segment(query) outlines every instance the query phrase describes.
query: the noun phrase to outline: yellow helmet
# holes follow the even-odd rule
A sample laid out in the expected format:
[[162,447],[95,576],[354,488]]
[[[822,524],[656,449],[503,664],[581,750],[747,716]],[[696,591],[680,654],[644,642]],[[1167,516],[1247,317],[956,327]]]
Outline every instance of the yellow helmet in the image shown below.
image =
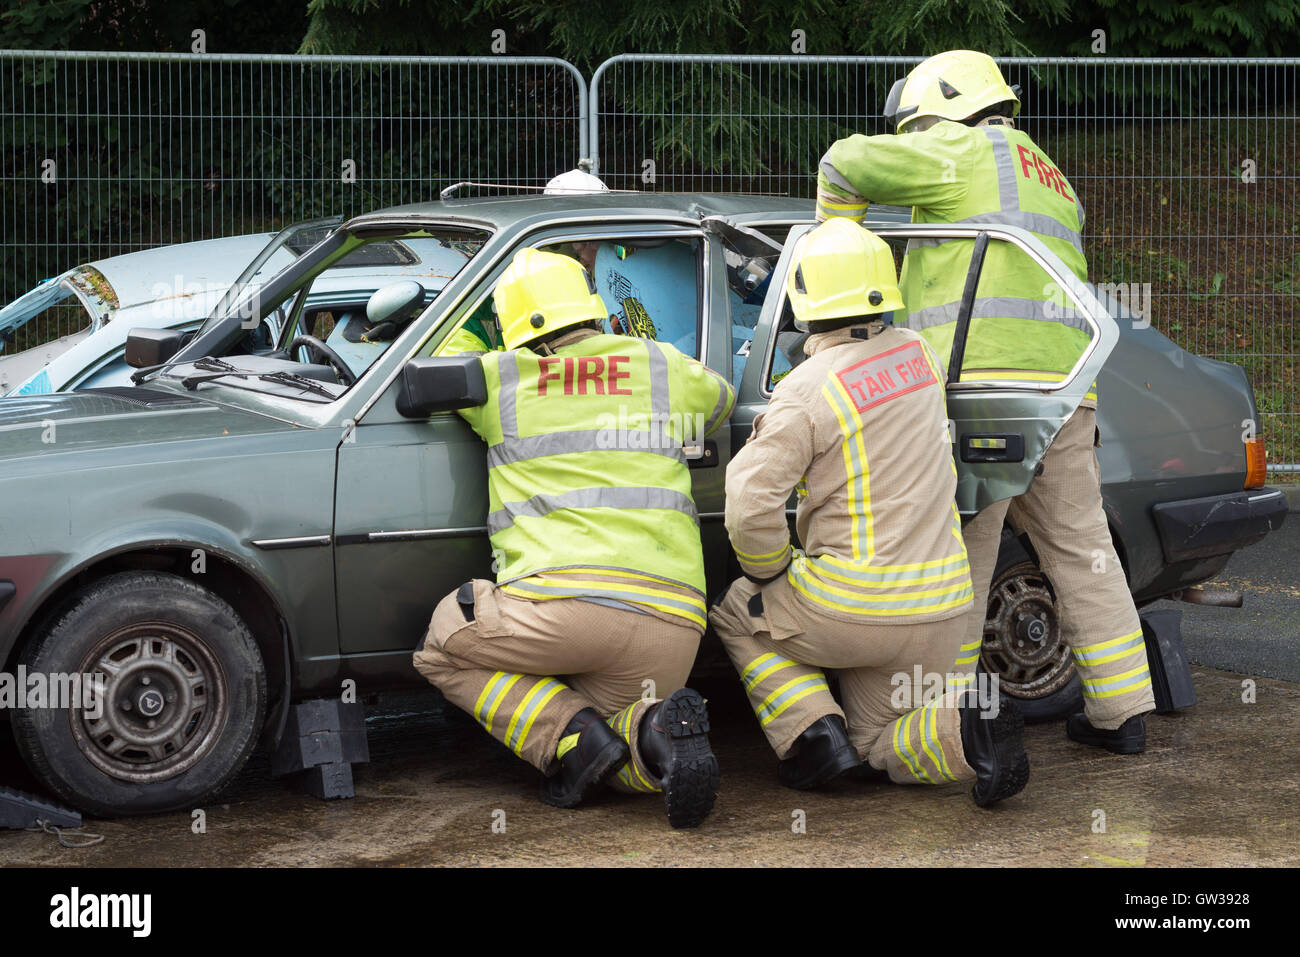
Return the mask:
[[884,109],[884,116],[895,125],[895,132],[902,133],[924,116],[962,121],[1001,103],[1011,102],[1010,116],[1015,116],[1020,110],[1019,87],[1007,84],[994,60],[982,52],[956,50],[933,55],[918,65],[903,79],[897,81],[890,90]]
[[492,294],[505,348],[514,349],[562,329],[593,320],[604,320],[607,311],[591,277],[578,261],[566,255],[525,248],[517,252],[497,283]]
[[904,308],[891,249],[880,237],[846,217],[832,217],[797,240],[794,252],[794,267],[787,277],[787,291],[794,314],[796,328],[805,332],[816,332],[820,328],[833,328],[842,324],[834,321],[883,313]]

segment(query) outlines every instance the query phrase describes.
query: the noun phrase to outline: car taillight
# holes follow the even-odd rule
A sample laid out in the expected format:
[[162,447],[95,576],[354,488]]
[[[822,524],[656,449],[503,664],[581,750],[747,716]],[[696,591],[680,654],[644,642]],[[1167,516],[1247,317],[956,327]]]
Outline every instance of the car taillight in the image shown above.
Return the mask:
[[1255,437],[1246,441],[1247,474],[1244,485],[1244,489],[1254,489],[1264,487],[1266,474],[1266,451],[1263,437]]

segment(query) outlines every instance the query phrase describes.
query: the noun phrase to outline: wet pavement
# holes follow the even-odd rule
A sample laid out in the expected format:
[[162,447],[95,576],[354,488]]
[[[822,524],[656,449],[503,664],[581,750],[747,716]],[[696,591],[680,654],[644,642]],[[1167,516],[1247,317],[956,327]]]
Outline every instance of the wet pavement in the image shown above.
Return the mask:
[[[1077,866],[1300,865],[1300,776],[1296,743],[1300,736],[1300,523],[1292,523],[1265,544],[1234,557],[1221,581],[1248,590],[1243,610],[1181,607],[1199,702],[1185,713],[1148,718],[1148,752],[1139,756],[1116,757],[1070,743],[1060,723],[1032,726],[1025,733],[1033,771],[1025,792],[991,810],[978,810],[962,787],[904,787],[841,782],[816,794],[789,791],[776,784],[775,762],[735,682],[707,681],[723,781],[715,812],[698,831],[674,832],[667,826],[658,797],[603,796],[587,808],[565,812],[536,801],[537,775],[462,714],[441,706],[433,693],[386,698],[370,709],[371,764],[356,769],[356,799],[324,803],[270,777],[266,757],[256,757],[221,803],[205,806],[206,833],[195,833],[191,812],[120,821],[88,821],[86,829],[105,836],[103,844],[87,849],[63,849],[51,835],[0,831],[0,864],[156,866],[283,865],[897,865],[1064,865]],[[33,787],[5,734],[0,742],[0,782]],[[1255,702],[1242,701],[1246,677],[1255,681]]]

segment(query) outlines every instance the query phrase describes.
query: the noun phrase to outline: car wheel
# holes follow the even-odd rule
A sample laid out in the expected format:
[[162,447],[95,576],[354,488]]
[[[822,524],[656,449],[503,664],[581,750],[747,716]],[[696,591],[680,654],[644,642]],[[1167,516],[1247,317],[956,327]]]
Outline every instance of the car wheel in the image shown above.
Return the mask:
[[21,659],[29,675],[103,675],[102,695],[90,707],[26,708],[14,713],[14,736],[21,753],[34,774],[59,796],[88,813],[109,816],[194,808],[223,788],[241,769],[254,749],[267,703],[266,677],[261,654],[245,624],[227,603],[211,591],[181,577],[164,573],[126,572],[109,576],[87,587],[47,629],[30,642]]
[[1014,539],[1001,549],[989,592],[980,661],[985,671],[999,676],[1001,690],[1013,697],[1025,720],[1041,722],[1064,718],[1083,709],[1081,684],[1068,646],[1062,638],[1054,592],[1045,575]]

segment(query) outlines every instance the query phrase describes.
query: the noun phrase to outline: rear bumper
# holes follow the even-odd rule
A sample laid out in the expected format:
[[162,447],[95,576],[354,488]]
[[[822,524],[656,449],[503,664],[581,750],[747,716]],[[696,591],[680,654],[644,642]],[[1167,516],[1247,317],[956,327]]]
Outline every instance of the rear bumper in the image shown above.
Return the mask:
[[1166,560],[1171,563],[1225,555],[1257,542],[1281,526],[1288,509],[1285,493],[1278,489],[1264,488],[1154,505],[1152,511]]

